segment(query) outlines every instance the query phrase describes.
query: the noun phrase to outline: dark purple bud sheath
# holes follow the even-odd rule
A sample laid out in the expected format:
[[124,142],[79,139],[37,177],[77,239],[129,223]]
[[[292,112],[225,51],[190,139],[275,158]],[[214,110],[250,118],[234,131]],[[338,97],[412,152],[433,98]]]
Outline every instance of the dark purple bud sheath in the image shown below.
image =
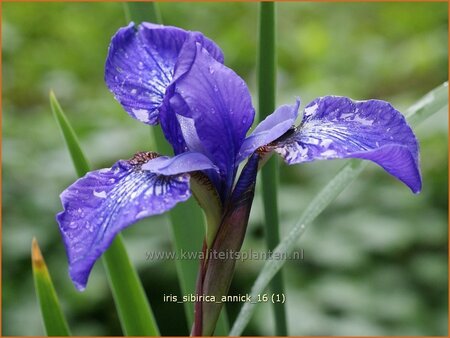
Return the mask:
[[233,277],[236,260],[236,253],[240,251],[245,235],[254,195],[258,165],[260,158],[259,154],[255,153],[250,158],[245,166],[235,187],[229,204],[221,223],[211,248],[207,250],[207,261],[201,263],[201,271],[202,281],[198,283],[197,295],[215,296],[216,302],[197,302],[195,308],[195,321],[192,332],[195,337],[199,335],[208,336],[213,334],[222,307],[221,298],[227,295]]

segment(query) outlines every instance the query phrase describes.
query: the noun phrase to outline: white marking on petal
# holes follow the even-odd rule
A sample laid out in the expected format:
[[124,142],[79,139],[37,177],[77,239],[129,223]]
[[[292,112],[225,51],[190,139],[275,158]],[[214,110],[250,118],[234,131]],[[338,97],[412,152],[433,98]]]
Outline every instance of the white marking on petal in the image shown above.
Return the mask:
[[95,190],[94,189],[93,194],[94,196],[98,198],[106,198],[107,194],[106,191],[99,191],[99,192]]
[[355,114],[353,113],[342,113],[340,117],[340,118],[345,120],[346,119],[347,119],[353,116]]
[[134,114],[137,119],[143,122],[149,122],[149,114],[148,110],[144,109],[132,109],[132,113]]
[[307,143],[313,145],[319,145],[320,141],[319,139],[312,137],[305,137],[305,143]]
[[321,147],[328,148],[331,143],[332,143],[334,142],[330,139],[323,139],[322,141],[321,139],[320,145]]
[[363,119],[365,118],[360,118],[359,116],[355,115],[354,120],[354,121],[366,126],[371,126],[373,124],[373,120]]
[[318,108],[318,104],[317,103],[312,106],[305,108],[304,113],[305,116],[309,116],[313,114],[317,109]]
[[306,157],[307,157],[308,153],[308,148],[300,146],[299,147],[299,156],[303,158]]
[[158,196],[159,195],[161,195],[162,191],[162,186],[160,185],[156,185],[154,188],[154,194]]
[[147,215],[147,211],[145,210],[140,211],[138,214],[136,214],[135,218],[138,219],[146,216]]
[[332,157],[337,155],[335,154],[337,154],[335,150],[327,150],[321,153],[321,155],[325,157]]

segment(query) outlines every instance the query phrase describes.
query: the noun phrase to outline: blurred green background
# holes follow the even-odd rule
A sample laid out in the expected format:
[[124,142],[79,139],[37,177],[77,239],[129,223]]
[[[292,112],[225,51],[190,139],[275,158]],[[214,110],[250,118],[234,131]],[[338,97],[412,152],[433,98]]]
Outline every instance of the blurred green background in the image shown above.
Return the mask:
[[[3,301],[3,335],[43,335],[43,330],[33,287],[30,262],[31,238],[37,236],[74,335],[122,335],[102,265],[96,265],[85,293],[77,292],[68,278],[66,257],[54,216],[60,209],[58,194],[76,178],[61,136],[49,110],[48,91],[53,87],[80,138],[94,168],[108,167],[119,158],[129,158],[135,151],[152,149],[148,127],[128,117],[103,84],[103,70],[108,44],[115,31],[126,24],[121,3],[2,3],[3,123]],[[290,335],[447,335],[447,258],[447,112],[441,111],[415,130],[420,141],[424,189],[420,195],[413,196],[406,188],[373,164],[321,215],[298,243],[298,249],[304,249],[304,261],[290,261],[285,267],[286,293]],[[278,3],[278,103],[292,103],[298,95],[304,104],[318,96],[332,94],[349,96],[356,99],[377,98],[391,101],[399,110],[404,110],[428,91],[447,80],[448,68],[447,3]],[[227,64],[245,79],[254,94],[257,17],[257,3],[163,3],[160,7],[165,23],[203,32],[223,48]],[[140,273],[163,335],[183,335],[188,333],[188,324],[184,321],[182,304],[162,303],[162,294],[180,294],[173,261],[145,261],[146,250],[171,249],[171,234],[165,217],[156,217],[141,222],[123,232],[130,254]],[[282,168],[280,198],[282,230],[285,234],[311,198],[343,165],[344,161],[329,161]],[[244,249],[264,250],[261,201],[258,189]],[[263,262],[247,261],[239,264],[230,293],[248,292]],[[262,304],[244,334],[269,335],[274,333],[270,304]],[[232,321],[236,316],[241,304],[231,304],[226,308]]]

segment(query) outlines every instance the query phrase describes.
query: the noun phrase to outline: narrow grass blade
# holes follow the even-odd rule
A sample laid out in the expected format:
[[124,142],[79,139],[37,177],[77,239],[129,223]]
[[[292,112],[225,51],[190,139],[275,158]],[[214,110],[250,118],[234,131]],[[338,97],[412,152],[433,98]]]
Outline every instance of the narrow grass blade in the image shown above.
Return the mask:
[[[271,2],[263,2],[260,4],[259,27],[258,72],[258,90],[259,112],[259,120],[262,121],[275,110],[276,94],[276,49],[275,44],[276,34],[275,3]],[[262,170],[262,195],[264,207],[265,221],[265,236],[268,250],[273,250],[280,241],[278,199],[278,158],[273,156],[266,164]],[[278,336],[288,336],[286,312],[285,303],[273,303],[273,310],[275,321],[275,334]],[[272,294],[284,294],[283,277],[282,270],[279,273],[275,275],[270,284]]]
[[32,249],[31,253],[32,259],[32,266],[35,288],[42,315],[46,336],[70,336],[70,332],[64,315],[61,309],[58,298],[56,293],[44,259],[42,255],[36,239],[33,237],[32,244]]
[[[360,160],[351,160],[338,173],[313,199],[304,211],[290,232],[283,239],[274,250],[274,257],[287,257],[294,250],[296,243],[305,231],[307,227],[364,169],[367,163]],[[448,110],[448,84],[447,82],[427,94],[415,104],[407,111],[407,119],[413,127],[417,125],[431,115],[447,108]],[[251,290],[251,294],[255,297],[259,294],[262,294],[272,279],[281,268],[285,264],[286,260],[267,260],[263,268],[257,278]],[[255,310],[255,304],[245,302],[234,324],[230,333],[231,336],[237,336],[241,335]]]
[[[140,280],[135,269],[131,263],[123,242],[123,237],[119,234],[102,258],[105,265],[110,286],[118,313],[122,328],[125,335],[140,336],[156,336],[160,334],[151,309]],[[52,91],[50,94],[50,103],[55,117],[62,132],[70,153],[75,168],[79,177],[89,171],[89,166],[74,131]]]
[[433,90],[428,93],[407,110],[406,115],[407,120],[412,126],[416,126],[433,114],[448,106],[448,81]]

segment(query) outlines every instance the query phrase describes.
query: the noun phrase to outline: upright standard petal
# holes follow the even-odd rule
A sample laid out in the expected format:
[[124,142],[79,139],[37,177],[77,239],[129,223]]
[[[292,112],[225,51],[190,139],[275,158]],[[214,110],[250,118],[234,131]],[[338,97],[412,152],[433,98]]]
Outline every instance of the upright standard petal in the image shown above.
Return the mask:
[[238,164],[254,152],[258,148],[268,144],[282,136],[290,129],[292,128],[298,115],[298,111],[300,102],[298,99],[295,105],[283,105],[278,108],[270,115],[260,123],[259,123],[250,136],[245,139],[241,147],[237,160]]
[[176,27],[158,25],[147,23],[143,23],[136,29],[133,22],[126,27],[119,29],[112,39],[108,52],[105,68],[105,81],[110,90],[122,105],[129,115],[147,124],[153,125],[158,123],[159,113],[166,89],[172,81],[179,53],[184,43],[189,38],[198,43],[204,48],[219,62],[223,62],[223,54],[219,47],[212,41],[208,39],[198,32],[189,32]]
[[305,109],[302,121],[296,132],[290,137],[273,145],[275,151],[281,155],[287,164],[293,164],[317,160],[343,158],[358,158],[370,160],[378,164],[391,174],[407,185],[415,194],[421,190],[421,178],[419,166],[419,157],[418,142],[402,114],[385,101],[376,100],[360,101],[353,101],[347,97],[326,96],[317,99],[310,103]]
[[141,219],[150,216],[160,214],[170,209],[178,203],[187,200],[191,195],[189,187],[189,174],[183,174],[168,176],[161,176],[145,170],[140,167],[154,157],[155,153],[138,153],[129,161],[120,160],[111,168],[94,171],[79,179],[60,195],[64,210],[56,216],[65,245],[69,261],[69,274],[76,287],[81,291],[85,288],[89,274],[95,262],[109,246],[118,232]]
[[[190,56],[193,60],[187,71],[185,66],[178,68],[175,75],[177,79],[174,83],[169,105],[173,113],[193,120],[196,133],[191,139],[191,143],[201,145],[201,150],[220,170],[220,178],[212,178],[218,186],[218,190],[223,198],[229,194],[236,174],[236,159],[246,134],[253,122],[254,112],[249,91],[244,81],[234,72],[211,57],[208,52],[197,43],[195,49],[185,45],[180,54],[180,59],[187,60]],[[182,69],[183,75],[178,77],[178,69]],[[196,137],[198,138],[198,142],[192,140]]]

